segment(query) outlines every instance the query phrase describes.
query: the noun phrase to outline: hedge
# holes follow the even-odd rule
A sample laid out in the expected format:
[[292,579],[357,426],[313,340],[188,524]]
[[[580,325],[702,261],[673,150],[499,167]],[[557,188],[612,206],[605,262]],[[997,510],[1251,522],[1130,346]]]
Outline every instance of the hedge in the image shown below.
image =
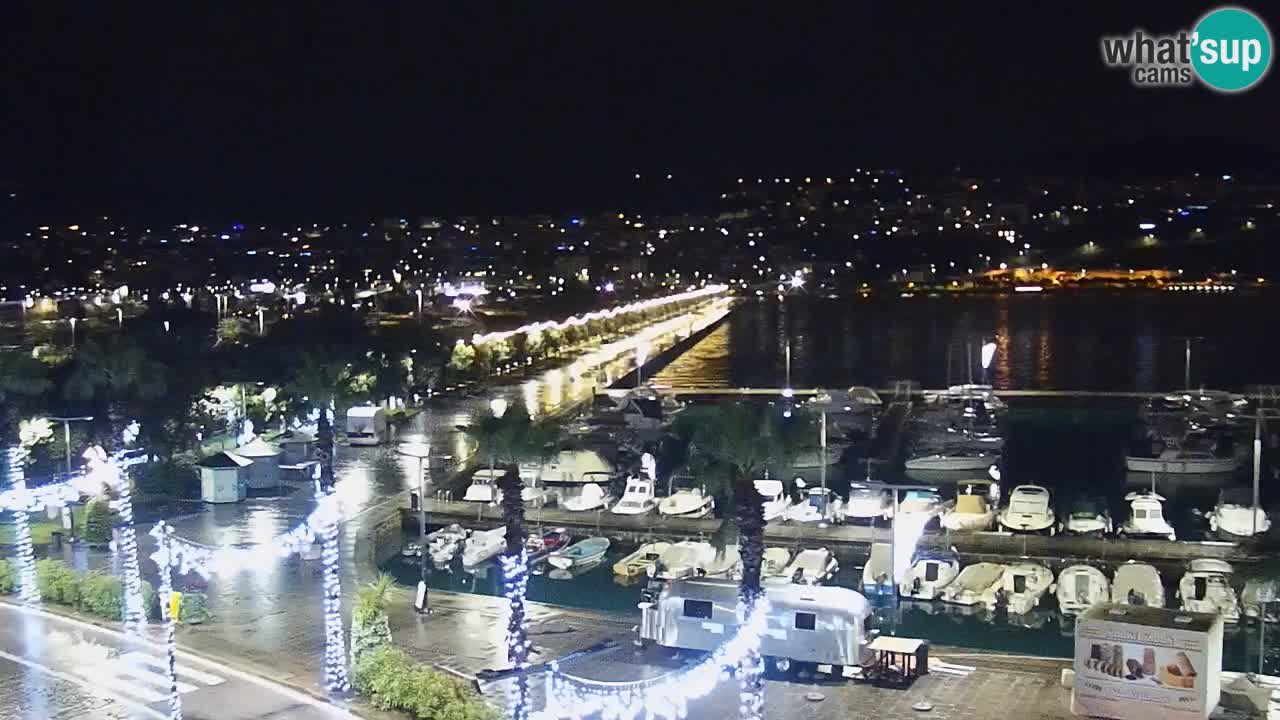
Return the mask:
[[355,690],[370,697],[379,709],[404,711],[421,720],[448,718],[452,720],[496,720],[499,716],[495,709],[486,704],[468,685],[448,675],[422,666],[402,650],[386,646],[363,653],[354,666],[352,676]]
[[[36,582],[43,601],[69,606],[110,621],[121,621],[124,601],[123,581],[117,576],[75,571],[60,560],[46,559],[36,562]],[[143,604],[148,617],[153,619],[159,616],[156,592],[149,582],[142,581]],[[3,569],[0,569],[0,589],[3,589]]]
[[13,563],[6,559],[0,559],[0,594],[7,594],[16,592],[18,588],[18,581]]
[[86,503],[86,517],[81,539],[88,543],[99,544],[111,542],[113,517],[107,499],[98,495]]

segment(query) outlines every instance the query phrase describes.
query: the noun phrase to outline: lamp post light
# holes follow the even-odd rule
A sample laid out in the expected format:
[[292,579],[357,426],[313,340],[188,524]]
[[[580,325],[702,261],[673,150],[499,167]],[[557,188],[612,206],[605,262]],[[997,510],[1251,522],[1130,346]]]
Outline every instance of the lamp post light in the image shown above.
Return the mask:
[[[77,421],[92,421],[94,416],[81,416],[77,417],[49,417],[50,420],[62,423],[64,428],[65,459],[66,465],[66,474],[69,479],[72,472],[71,461],[70,434],[70,423]],[[71,533],[71,539],[75,540],[74,514],[64,505],[61,509],[63,526]]]
[[495,418],[502,418],[508,407],[508,402],[505,398],[499,397],[495,397],[490,400],[489,405],[491,411]]
[[71,333],[71,346],[74,347],[76,346],[76,326],[79,319],[72,317],[69,321]]
[[399,448],[400,453],[418,460],[417,504],[419,524],[419,550],[420,578],[415,599],[415,610],[422,615],[430,614],[427,581],[428,572],[427,563],[428,556],[425,502],[429,471],[430,445],[426,443],[406,443]]

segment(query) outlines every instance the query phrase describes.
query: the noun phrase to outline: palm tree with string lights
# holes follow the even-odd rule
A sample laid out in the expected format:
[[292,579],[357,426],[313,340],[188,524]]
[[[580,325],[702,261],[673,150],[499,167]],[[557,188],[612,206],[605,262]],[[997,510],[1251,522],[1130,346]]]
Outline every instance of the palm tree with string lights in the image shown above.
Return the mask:
[[[767,468],[782,468],[795,454],[801,445],[807,421],[800,417],[783,417],[783,411],[771,405],[736,402],[723,402],[716,405],[691,408],[680,414],[676,427],[677,434],[687,439],[690,465],[700,468],[713,487],[718,479],[722,485],[716,495],[730,495],[742,566],[739,587],[739,599],[744,612],[743,625],[752,616],[763,593],[761,578],[764,549],[764,528],[763,499],[754,483],[755,477]],[[743,720],[761,718],[763,705],[762,660],[757,649],[742,660],[740,679],[744,695],[752,699],[741,706]],[[717,543],[726,542],[722,533]]]
[[322,489],[331,489],[335,483],[334,456],[335,433],[331,419],[339,400],[346,396],[351,379],[350,365],[341,358],[341,353],[317,350],[301,353],[284,388],[285,393],[292,398],[297,405],[315,411],[317,415],[317,447],[320,463],[320,484]]

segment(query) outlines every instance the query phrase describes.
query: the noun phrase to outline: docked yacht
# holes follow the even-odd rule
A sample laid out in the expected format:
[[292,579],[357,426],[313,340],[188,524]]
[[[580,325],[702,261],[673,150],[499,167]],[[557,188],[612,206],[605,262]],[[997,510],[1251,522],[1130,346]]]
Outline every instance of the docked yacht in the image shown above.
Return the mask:
[[870,554],[863,568],[862,575],[862,589],[864,594],[891,594],[895,591],[892,545],[888,543],[872,543]]
[[671,547],[671,543],[663,542],[653,542],[640,545],[635,551],[617,561],[613,566],[613,571],[616,575],[629,578],[650,574],[651,569],[658,561],[662,554]]
[[646,514],[657,508],[658,501],[655,495],[654,484],[650,479],[633,477],[628,480],[624,493],[619,501],[611,510],[612,514],[627,515],[639,515]]
[[925,470],[970,471],[985,470],[992,465],[999,462],[1000,456],[997,452],[980,449],[950,449],[943,452],[926,451],[908,458],[905,463],[906,470]]
[[525,545],[528,564],[533,565],[545,559],[551,553],[568,545],[571,540],[571,535],[563,528],[558,528],[540,533],[530,533]]
[[1159,572],[1149,564],[1131,560],[1117,568],[1113,581],[1111,595],[1112,601],[1119,604],[1158,607],[1165,607],[1165,591]]
[[506,526],[501,526],[487,531],[474,531],[467,539],[462,549],[462,558],[464,567],[474,567],[487,562],[503,552],[506,546]]
[[1057,520],[1049,491],[1044,487],[1032,485],[1022,485],[1014,488],[1010,495],[1009,504],[1000,512],[998,519],[1001,526],[1013,531],[1032,532],[1048,531],[1051,536],[1057,533]]
[[892,492],[888,489],[878,485],[858,483],[851,485],[847,501],[843,506],[843,513],[845,520],[863,523],[873,523],[877,520],[887,520],[893,516],[893,503]]
[[1199,559],[1191,561],[1189,569],[1183,576],[1179,583],[1178,596],[1181,602],[1181,609],[1192,612],[1216,613],[1222,616],[1224,621],[1229,624],[1238,622],[1241,614],[1239,600],[1229,581],[1234,570],[1227,562],[1213,559]]
[[818,469],[824,467],[829,467],[839,463],[848,447],[848,443],[837,442],[829,444],[825,447],[809,447],[799,449],[789,463],[790,468],[798,471]]
[[1054,587],[1054,577],[1051,571],[1041,565],[1027,562],[1021,562],[1005,566],[1001,580],[982,593],[979,600],[990,609],[995,609],[1003,605],[1009,613],[1021,615],[1029,612],[1040,604],[1042,598]]
[[548,563],[557,569],[568,570],[596,564],[604,557],[610,546],[610,540],[604,537],[592,536],[560,549],[549,554],[547,558]]
[[650,577],[660,580],[670,580],[703,575],[705,568],[715,557],[715,549],[710,543],[693,541],[682,541],[669,546],[647,570]]
[[1069,616],[1079,615],[1089,608],[1096,604],[1108,602],[1111,596],[1109,581],[1103,571],[1093,566],[1079,564],[1066,567],[1058,574],[1056,595],[1059,607],[1063,614]]
[[658,507],[658,513],[663,516],[672,517],[702,518],[710,514],[714,509],[714,497],[706,494],[702,488],[681,488],[659,502]]
[[963,568],[954,580],[942,588],[939,598],[945,602],[969,606],[980,603],[984,594],[989,590],[993,592],[995,588],[1002,580],[1006,566],[994,563],[976,563]]
[[1172,474],[1196,474],[1233,473],[1237,465],[1234,457],[1220,457],[1208,451],[1166,447],[1155,457],[1149,457],[1126,455],[1126,467],[1129,471]]
[[763,498],[762,502],[764,519],[767,522],[783,517],[792,504],[789,496],[786,492],[782,480],[763,479],[754,481],[755,488]]
[[841,512],[841,500],[830,488],[814,487],[808,489],[801,503],[791,506],[784,515],[786,520],[797,522],[830,522],[839,517]]
[[1207,516],[1210,527],[1218,536],[1225,540],[1247,539],[1268,532],[1271,524],[1265,510],[1260,507],[1254,508],[1250,491],[1240,488],[1232,488],[1221,492],[1214,508]]
[[1136,537],[1162,537],[1172,541],[1176,540],[1176,533],[1173,527],[1164,519],[1162,502],[1166,499],[1153,491],[1139,491],[1126,494],[1124,500],[1130,504],[1130,514],[1119,530],[1119,534]]
[[427,534],[427,551],[432,562],[439,567],[449,564],[457,554],[468,537],[469,532],[456,523]]
[[791,581],[786,572],[791,560],[791,553],[787,549],[778,547],[767,547],[763,553],[761,575],[763,579],[775,579]]
[[785,568],[783,574],[793,582],[808,585],[818,585],[825,582],[835,575],[839,568],[838,562],[830,551],[826,547],[805,549],[799,552],[795,556]]
[[945,508],[942,498],[936,490],[929,488],[911,489],[905,491],[896,510],[899,520],[908,521],[917,519],[921,528],[935,518],[941,515]]
[[1064,525],[1064,529],[1068,534],[1108,536],[1113,530],[1113,523],[1105,498],[1095,497],[1079,497],[1072,500]]
[[954,502],[942,512],[941,527],[951,531],[977,531],[990,529],[995,519],[996,513],[995,508],[999,499],[999,485],[991,480],[982,478],[963,481],[957,485],[960,489]]
[[1277,614],[1275,609],[1275,599],[1279,593],[1276,581],[1272,580],[1254,578],[1247,581],[1240,594],[1241,611],[1244,616],[1255,619],[1260,617],[1264,608],[1266,608],[1266,621],[1274,623],[1277,619]]
[[937,599],[944,588],[956,579],[960,571],[959,562],[952,553],[919,553],[899,584],[898,590],[899,596],[927,600]]
[[559,507],[567,511],[580,512],[602,510],[608,506],[610,498],[607,492],[599,483],[586,483],[573,488],[566,488],[562,493],[559,500]]
[[495,474],[499,471],[491,472],[487,469],[476,470],[462,500],[469,502],[476,502],[489,504],[499,502],[500,492],[497,487]]
[[741,565],[741,558],[739,549],[737,545],[733,545],[720,550],[713,549],[711,556],[705,561],[700,569],[700,575],[707,577],[738,577]]

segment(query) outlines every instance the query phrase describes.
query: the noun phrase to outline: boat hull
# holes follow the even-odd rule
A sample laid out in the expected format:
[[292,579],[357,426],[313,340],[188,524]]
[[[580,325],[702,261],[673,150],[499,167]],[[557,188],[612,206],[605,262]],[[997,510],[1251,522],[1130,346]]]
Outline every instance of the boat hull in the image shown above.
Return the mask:
[[919,471],[931,470],[946,471],[976,471],[985,470],[998,460],[994,457],[963,457],[940,455],[911,458],[905,462],[905,469]]
[[1236,465],[1234,459],[1199,459],[1169,460],[1131,456],[1126,456],[1126,467],[1128,471],[1148,473],[1183,474],[1217,474],[1234,472]]

